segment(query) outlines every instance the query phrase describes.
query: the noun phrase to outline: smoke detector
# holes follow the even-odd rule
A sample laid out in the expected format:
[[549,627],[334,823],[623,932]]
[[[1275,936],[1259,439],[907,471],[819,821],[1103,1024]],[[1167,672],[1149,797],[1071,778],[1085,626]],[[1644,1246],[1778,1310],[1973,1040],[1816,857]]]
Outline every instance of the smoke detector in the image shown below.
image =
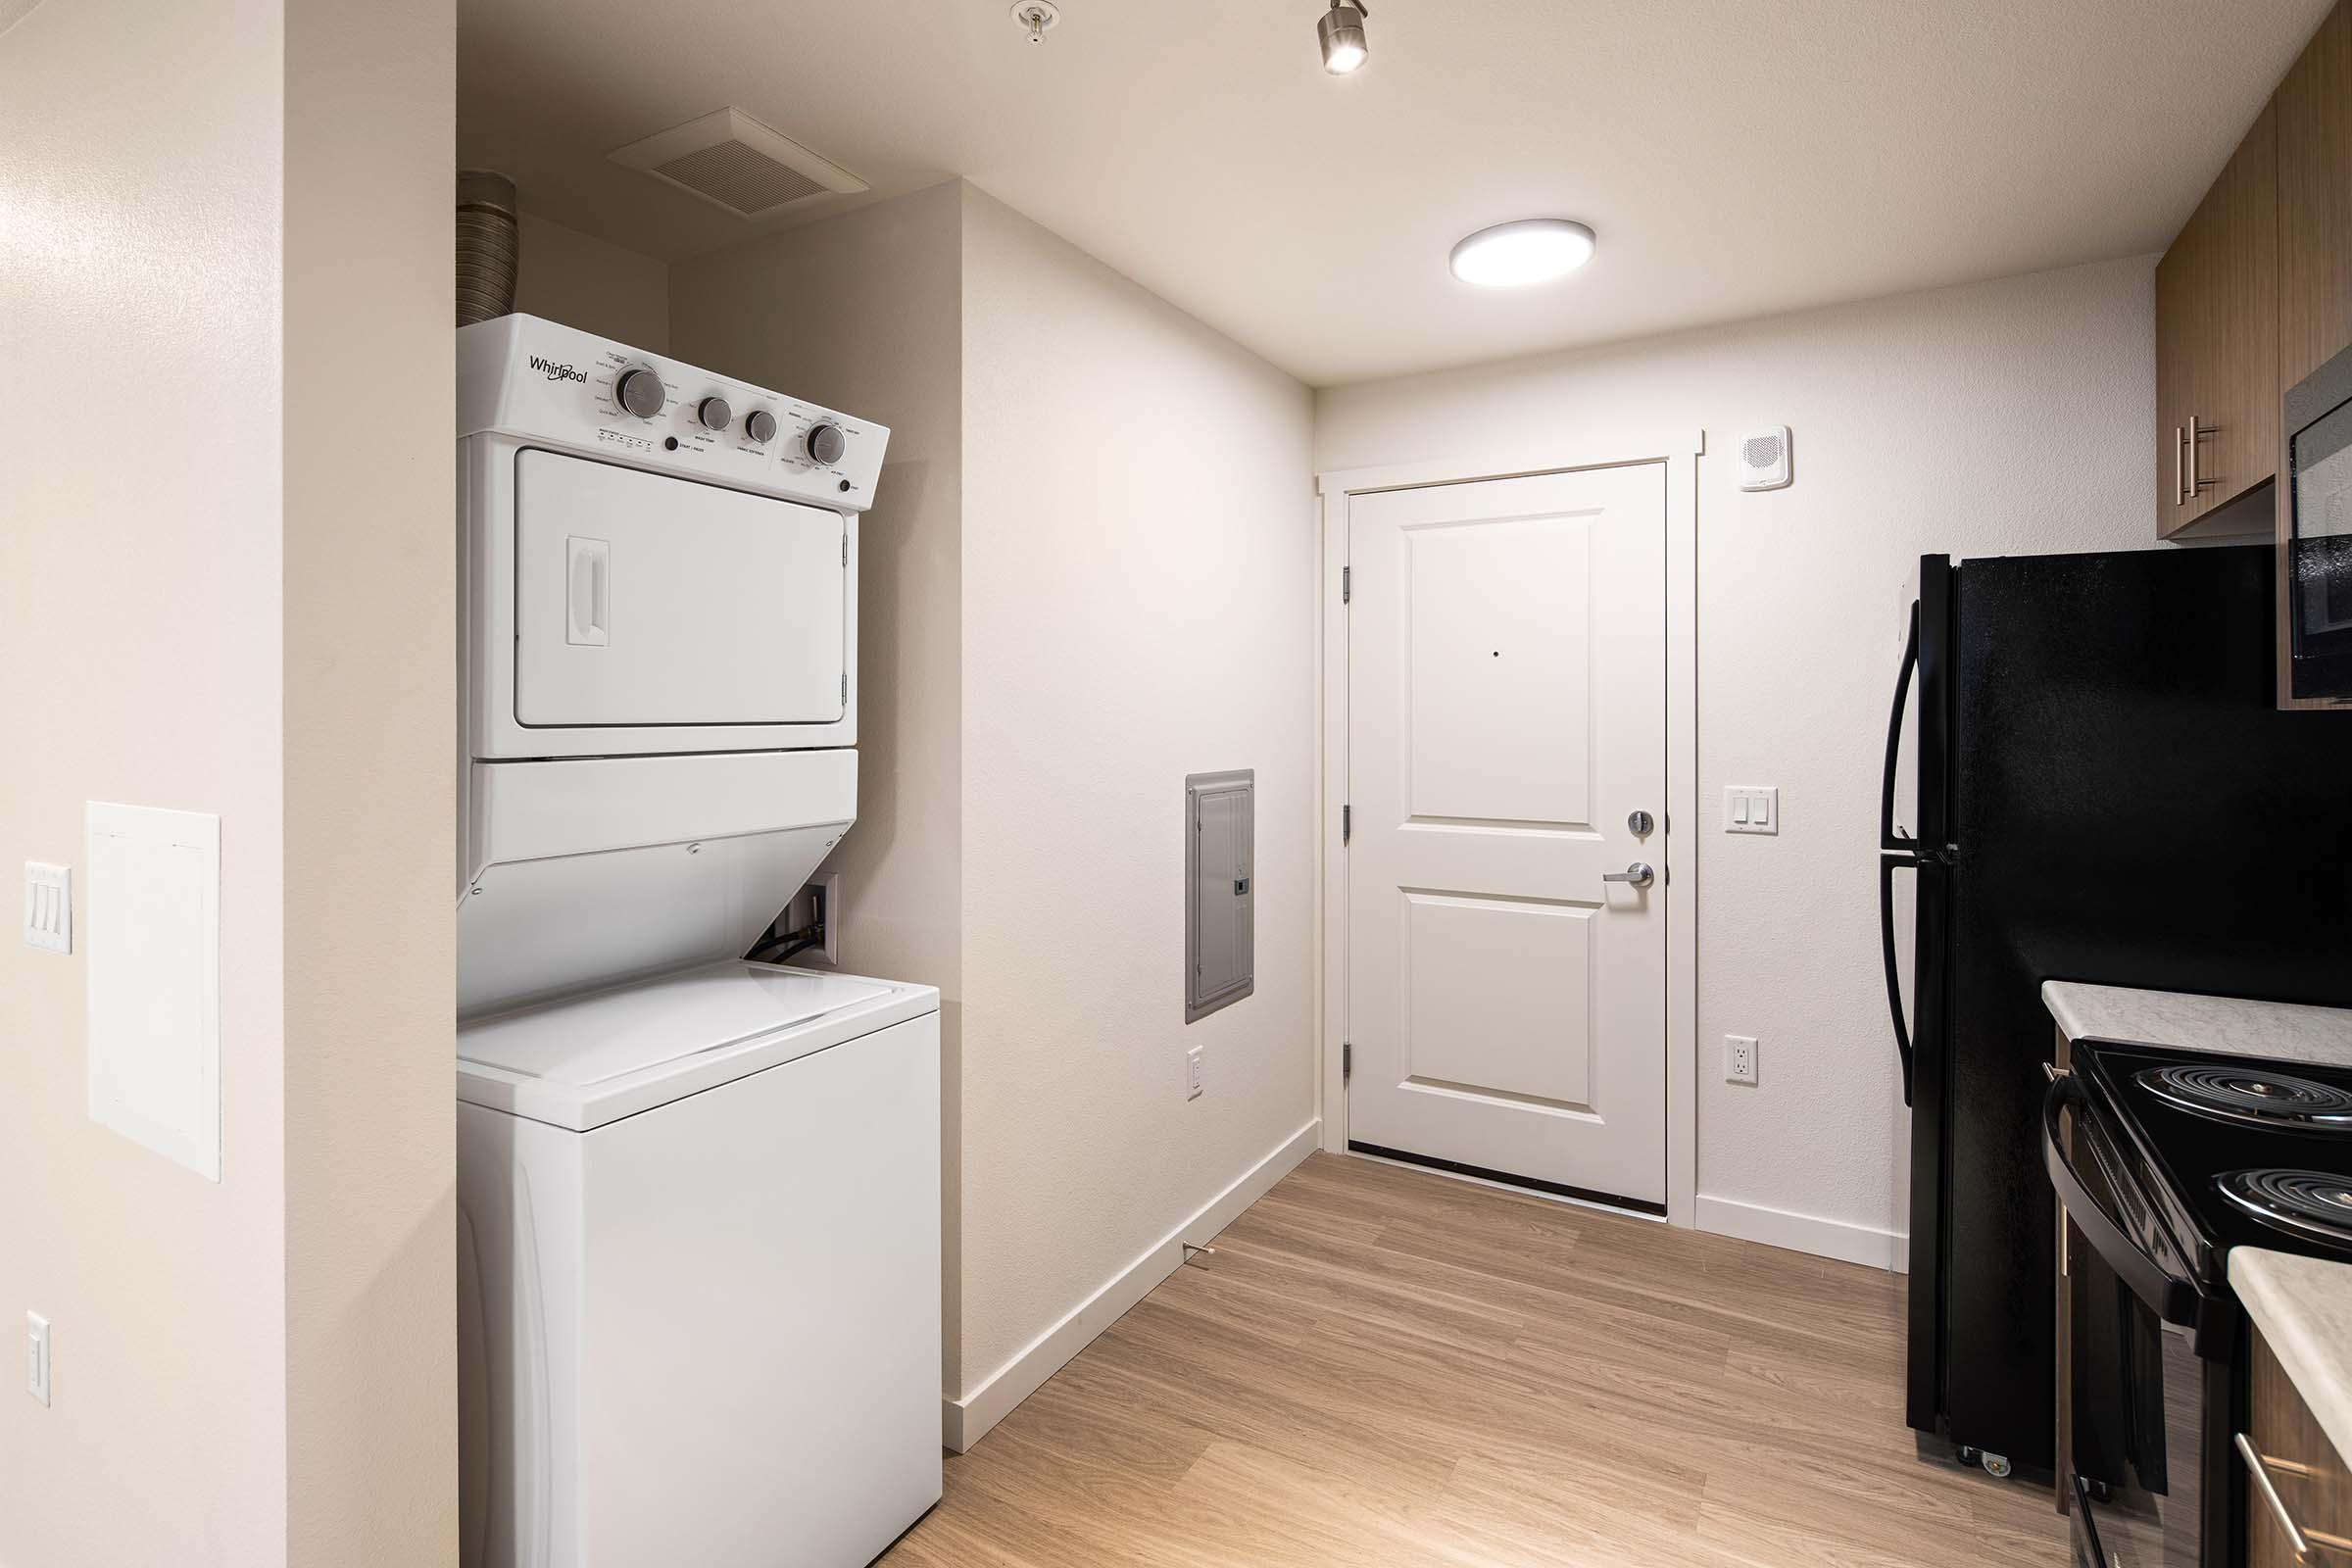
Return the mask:
[[762,218],[827,195],[862,193],[870,186],[853,173],[730,106],[612,152],[614,163],[643,172],[741,218]]

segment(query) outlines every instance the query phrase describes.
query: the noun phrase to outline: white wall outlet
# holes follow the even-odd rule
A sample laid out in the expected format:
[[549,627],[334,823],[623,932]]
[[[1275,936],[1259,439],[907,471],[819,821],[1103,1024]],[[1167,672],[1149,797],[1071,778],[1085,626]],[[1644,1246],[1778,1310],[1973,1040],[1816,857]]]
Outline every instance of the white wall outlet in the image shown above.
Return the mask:
[[23,938],[27,947],[63,954],[72,953],[72,875],[70,867],[28,860],[24,864],[24,909]]
[[46,1318],[29,1310],[26,1314],[26,1349],[27,1393],[45,1407],[52,1403],[50,1325]]
[[1753,1037],[1727,1035],[1724,1039],[1724,1074],[1727,1082],[1754,1086],[1758,1081],[1759,1041]]
[[1728,833],[1776,835],[1781,821],[1777,787],[1730,786],[1725,789],[1724,811],[1724,830]]
[[1203,1073],[1202,1049],[1197,1045],[1187,1051],[1187,1100],[1200,1098],[1203,1089]]

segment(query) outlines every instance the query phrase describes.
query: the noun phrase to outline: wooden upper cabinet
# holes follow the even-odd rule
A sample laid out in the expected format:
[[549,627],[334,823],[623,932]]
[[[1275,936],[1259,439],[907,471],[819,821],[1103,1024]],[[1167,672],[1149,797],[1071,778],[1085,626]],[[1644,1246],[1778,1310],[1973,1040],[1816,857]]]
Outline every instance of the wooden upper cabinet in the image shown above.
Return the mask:
[[2269,512],[2233,506],[2274,476],[2279,438],[2279,212],[2278,110],[2268,105],[2157,268],[2157,518],[2161,538],[2209,525],[2220,531],[2269,531]]
[[2279,218],[2278,378],[2283,393],[2352,342],[2352,5],[2337,5],[2279,87],[2276,99]]

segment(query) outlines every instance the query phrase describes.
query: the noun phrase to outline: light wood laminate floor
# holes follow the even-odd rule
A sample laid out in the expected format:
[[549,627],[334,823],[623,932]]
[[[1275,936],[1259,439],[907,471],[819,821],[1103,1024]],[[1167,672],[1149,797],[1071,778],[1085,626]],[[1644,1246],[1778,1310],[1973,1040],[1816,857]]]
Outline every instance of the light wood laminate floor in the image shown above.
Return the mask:
[[1884,1273],[1481,1188],[1415,1171],[1318,1152],[1059,1373],[947,1471],[946,1499],[882,1560],[886,1568],[1075,1568],[1133,1563],[1197,1568],[1421,1564],[1481,1568],[1737,1568],[2065,1564],[2065,1532],[2042,1491],[1919,1460],[1901,1413],[1903,1280]]

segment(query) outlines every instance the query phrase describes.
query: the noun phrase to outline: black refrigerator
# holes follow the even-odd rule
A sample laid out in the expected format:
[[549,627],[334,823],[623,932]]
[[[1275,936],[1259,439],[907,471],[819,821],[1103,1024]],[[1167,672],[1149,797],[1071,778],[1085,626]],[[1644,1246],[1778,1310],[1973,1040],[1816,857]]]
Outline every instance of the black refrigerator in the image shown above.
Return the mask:
[[[1926,557],[1888,732],[1881,825],[1880,903],[1889,1003],[1912,1119],[1907,1418],[1925,1437],[2041,1475],[2053,1462],[2053,1199],[2037,1158],[2037,1118],[2056,1031],[2038,997],[2044,979],[2336,1004],[2352,1004],[2352,713],[2276,710],[2273,551],[2246,546],[1965,561]],[[1897,877],[1916,876],[1909,1004],[1898,978]],[[1898,755],[1915,726],[1916,800],[1897,802]]]

